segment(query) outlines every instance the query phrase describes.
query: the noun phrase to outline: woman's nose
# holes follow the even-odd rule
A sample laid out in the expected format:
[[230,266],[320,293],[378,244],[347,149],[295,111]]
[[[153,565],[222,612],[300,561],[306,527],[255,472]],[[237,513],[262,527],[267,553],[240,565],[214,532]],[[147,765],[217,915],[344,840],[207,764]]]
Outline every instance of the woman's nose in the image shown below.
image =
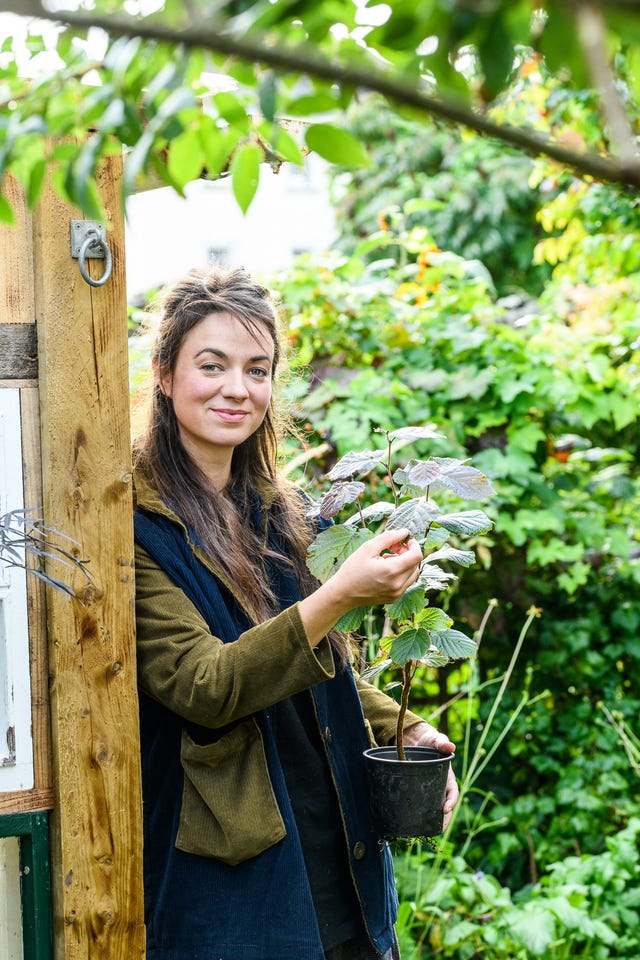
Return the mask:
[[222,389],[223,395],[236,398],[238,397],[243,398],[247,396],[248,392],[244,377],[243,370],[228,369],[226,373],[224,380]]

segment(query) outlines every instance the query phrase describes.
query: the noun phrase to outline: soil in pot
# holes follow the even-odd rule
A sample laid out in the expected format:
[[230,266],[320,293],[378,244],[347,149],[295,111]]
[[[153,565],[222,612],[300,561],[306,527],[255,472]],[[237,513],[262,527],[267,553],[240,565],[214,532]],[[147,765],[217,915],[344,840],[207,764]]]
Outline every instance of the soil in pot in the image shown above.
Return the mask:
[[370,748],[364,752],[369,779],[372,817],[374,828],[382,839],[426,837],[435,836],[443,832],[443,808],[447,778],[453,755],[441,753],[432,747],[405,747],[406,761],[399,760],[395,746]]

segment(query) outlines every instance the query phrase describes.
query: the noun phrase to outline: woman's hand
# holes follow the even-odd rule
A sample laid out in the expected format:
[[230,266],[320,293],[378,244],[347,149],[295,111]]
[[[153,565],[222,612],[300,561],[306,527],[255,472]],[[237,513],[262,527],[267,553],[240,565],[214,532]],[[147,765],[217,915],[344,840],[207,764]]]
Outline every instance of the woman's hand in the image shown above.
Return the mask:
[[344,611],[373,603],[389,603],[399,598],[417,579],[422,559],[421,548],[406,529],[384,531],[363,544],[347,558],[326,585],[330,586],[335,603],[345,607]]
[[399,598],[418,578],[422,554],[419,544],[411,537],[408,529],[398,529],[385,531],[368,540],[346,559],[333,576],[309,596],[300,601],[299,611],[311,645],[315,646],[345,613],[359,606],[390,603]]
[[[443,753],[454,753],[455,745],[442,733],[426,722],[420,722],[406,728],[403,732],[403,739],[405,746],[426,746],[433,747]],[[451,818],[452,812],[459,798],[459,788],[452,767],[449,766],[443,809],[444,816],[443,827],[446,828]]]

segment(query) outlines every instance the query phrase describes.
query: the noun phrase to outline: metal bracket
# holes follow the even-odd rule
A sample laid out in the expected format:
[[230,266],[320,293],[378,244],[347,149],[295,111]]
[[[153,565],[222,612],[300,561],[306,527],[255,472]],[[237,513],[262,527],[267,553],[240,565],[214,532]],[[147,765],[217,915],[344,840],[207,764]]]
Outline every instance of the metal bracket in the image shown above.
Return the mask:
[[[70,225],[71,256],[79,261],[79,267],[81,275],[88,284],[95,287],[102,286],[110,278],[112,267],[112,256],[106,241],[106,235],[105,226],[98,221],[86,220],[71,220]],[[106,261],[103,275],[98,279],[92,278],[88,273],[86,267],[86,259],[102,259]]]
[[83,244],[90,235],[92,241],[87,247],[84,255],[86,259],[105,259],[104,245],[106,240],[105,226],[98,221],[88,220],[71,220],[70,227],[71,257],[78,260]]

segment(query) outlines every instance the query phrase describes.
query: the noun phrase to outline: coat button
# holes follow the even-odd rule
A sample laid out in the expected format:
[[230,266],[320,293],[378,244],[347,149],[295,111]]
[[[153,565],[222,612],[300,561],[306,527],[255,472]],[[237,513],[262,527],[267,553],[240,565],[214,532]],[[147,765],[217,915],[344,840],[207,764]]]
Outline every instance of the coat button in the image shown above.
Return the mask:
[[332,734],[331,730],[329,726],[328,725],[325,729],[325,739],[328,744],[332,744]]
[[366,845],[363,841],[359,841],[355,843],[353,850],[353,855],[356,860],[361,860],[364,858],[366,851]]

